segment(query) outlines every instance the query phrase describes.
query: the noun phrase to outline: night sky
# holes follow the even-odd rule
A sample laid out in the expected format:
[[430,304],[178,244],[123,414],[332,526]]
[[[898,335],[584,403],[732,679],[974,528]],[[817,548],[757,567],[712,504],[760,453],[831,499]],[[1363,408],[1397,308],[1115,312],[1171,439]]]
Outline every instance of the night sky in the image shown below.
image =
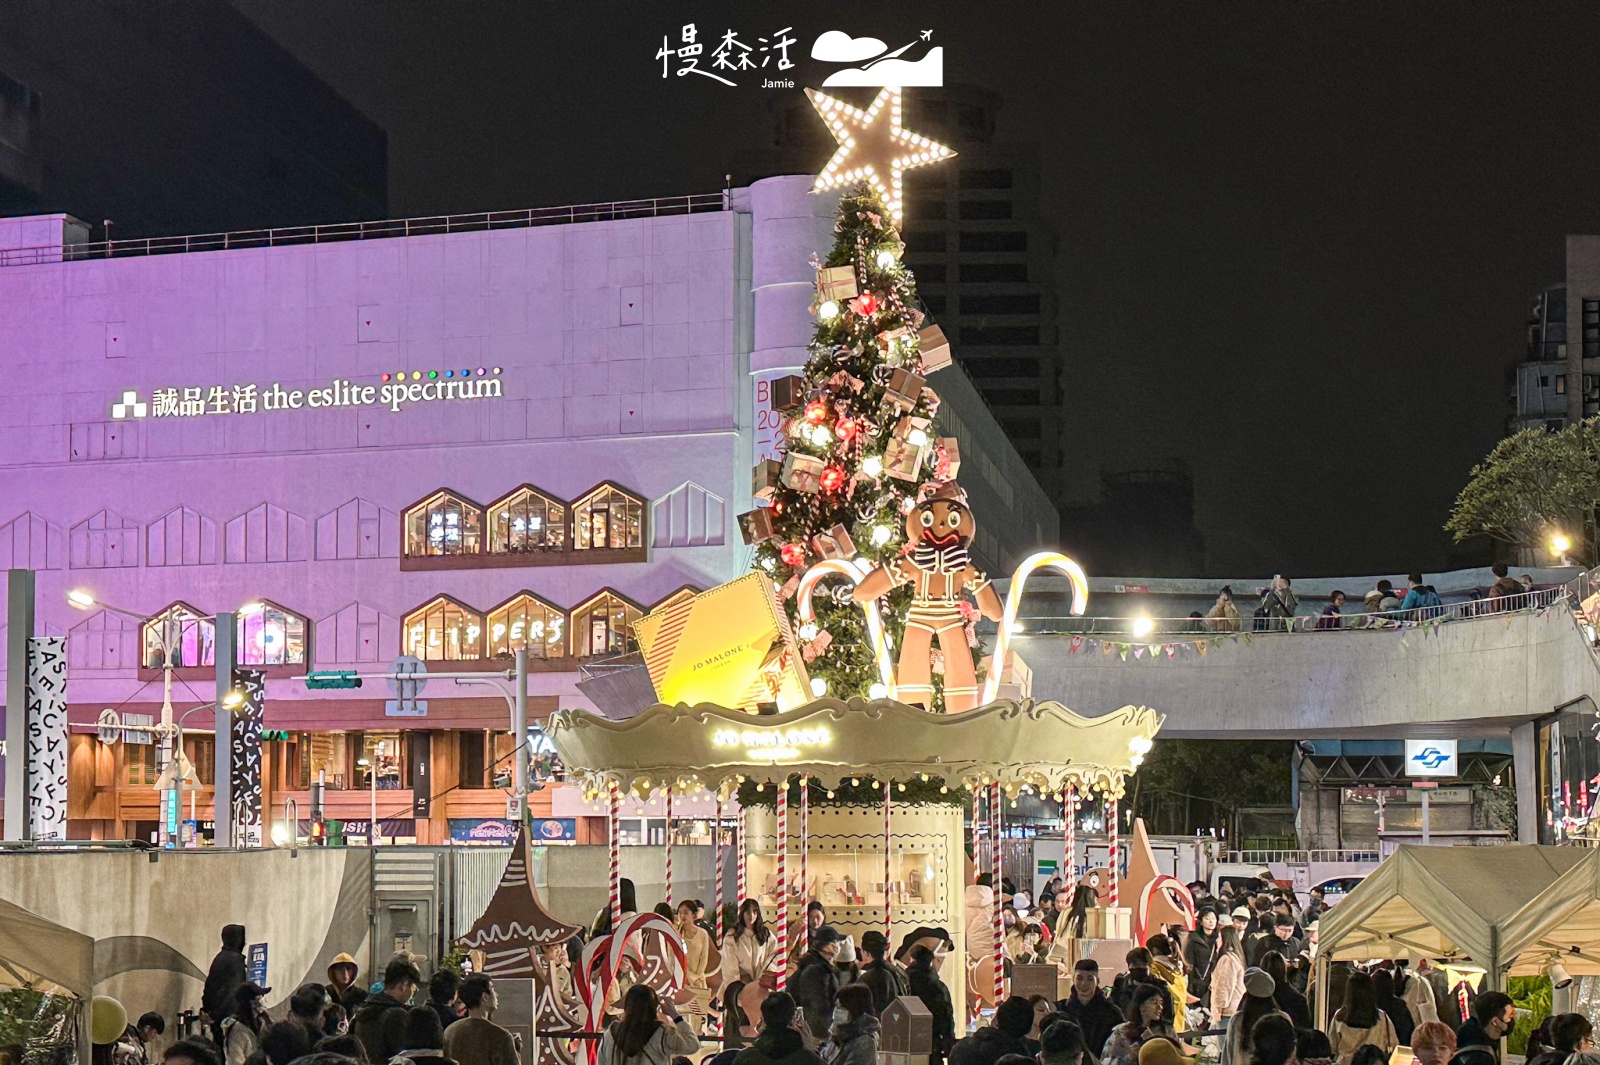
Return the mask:
[[919,3],[872,7],[823,4],[557,4],[426,0],[237,0],[241,10],[389,132],[391,214],[403,216],[715,191],[734,162],[768,141],[771,97],[753,78],[733,89],[693,76],[662,80],[656,49],[691,20],[711,46],[730,27],[746,40],[793,25],[796,91],[823,76],[805,55],[817,33],[835,27],[897,44],[930,27],[946,48],[946,83],[972,83],[1004,95],[999,139],[1040,145],[1046,211],[1059,230],[1058,277],[1077,484],[1089,496],[1100,472],[1181,456],[1192,466],[1210,573],[1236,575],[1398,573],[1443,565],[1449,545],[1440,527],[1470,467],[1499,437],[1507,410],[1505,368],[1521,354],[1528,297],[1562,277],[1565,233],[1600,232],[1600,4]]

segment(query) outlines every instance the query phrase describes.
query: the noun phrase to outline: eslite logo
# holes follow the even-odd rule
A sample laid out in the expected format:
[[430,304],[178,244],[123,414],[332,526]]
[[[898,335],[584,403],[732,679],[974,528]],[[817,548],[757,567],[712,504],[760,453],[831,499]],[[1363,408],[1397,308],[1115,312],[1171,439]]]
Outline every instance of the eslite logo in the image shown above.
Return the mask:
[[1440,750],[1436,746],[1429,745],[1412,757],[1413,761],[1421,763],[1425,768],[1436,769],[1451,759],[1452,755]]

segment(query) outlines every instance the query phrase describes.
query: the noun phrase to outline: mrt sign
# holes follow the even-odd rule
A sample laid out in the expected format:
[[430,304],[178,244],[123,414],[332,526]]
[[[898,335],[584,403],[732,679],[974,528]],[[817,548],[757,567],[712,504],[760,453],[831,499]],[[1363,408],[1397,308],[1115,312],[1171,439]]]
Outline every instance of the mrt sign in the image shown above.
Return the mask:
[[1457,740],[1416,740],[1406,739],[1405,744],[1406,776],[1451,778],[1459,776]]

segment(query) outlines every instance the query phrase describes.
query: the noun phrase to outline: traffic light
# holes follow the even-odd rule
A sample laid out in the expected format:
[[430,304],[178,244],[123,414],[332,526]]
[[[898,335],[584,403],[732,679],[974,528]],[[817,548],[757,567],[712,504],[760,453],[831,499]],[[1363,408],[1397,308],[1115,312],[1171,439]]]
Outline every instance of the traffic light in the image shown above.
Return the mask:
[[327,846],[325,822],[320,818],[316,818],[311,821],[309,840],[309,844],[313,846]]
[[322,671],[309,673],[306,678],[306,685],[308,689],[345,689],[358,688],[362,687],[362,681],[355,671]]
[[283,741],[287,741],[290,736],[290,732],[286,730],[262,730],[260,737],[262,742]]

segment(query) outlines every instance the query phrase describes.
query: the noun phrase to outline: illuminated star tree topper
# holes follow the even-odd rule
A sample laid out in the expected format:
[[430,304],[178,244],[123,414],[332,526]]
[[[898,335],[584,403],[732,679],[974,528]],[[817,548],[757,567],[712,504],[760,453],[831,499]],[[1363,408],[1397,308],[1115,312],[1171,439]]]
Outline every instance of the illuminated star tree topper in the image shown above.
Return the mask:
[[954,150],[903,128],[902,88],[892,86],[883,88],[865,111],[808,87],[806,94],[837,140],[839,146],[813,184],[813,193],[864,181],[877,191],[897,227],[903,219],[903,171],[953,157]]

